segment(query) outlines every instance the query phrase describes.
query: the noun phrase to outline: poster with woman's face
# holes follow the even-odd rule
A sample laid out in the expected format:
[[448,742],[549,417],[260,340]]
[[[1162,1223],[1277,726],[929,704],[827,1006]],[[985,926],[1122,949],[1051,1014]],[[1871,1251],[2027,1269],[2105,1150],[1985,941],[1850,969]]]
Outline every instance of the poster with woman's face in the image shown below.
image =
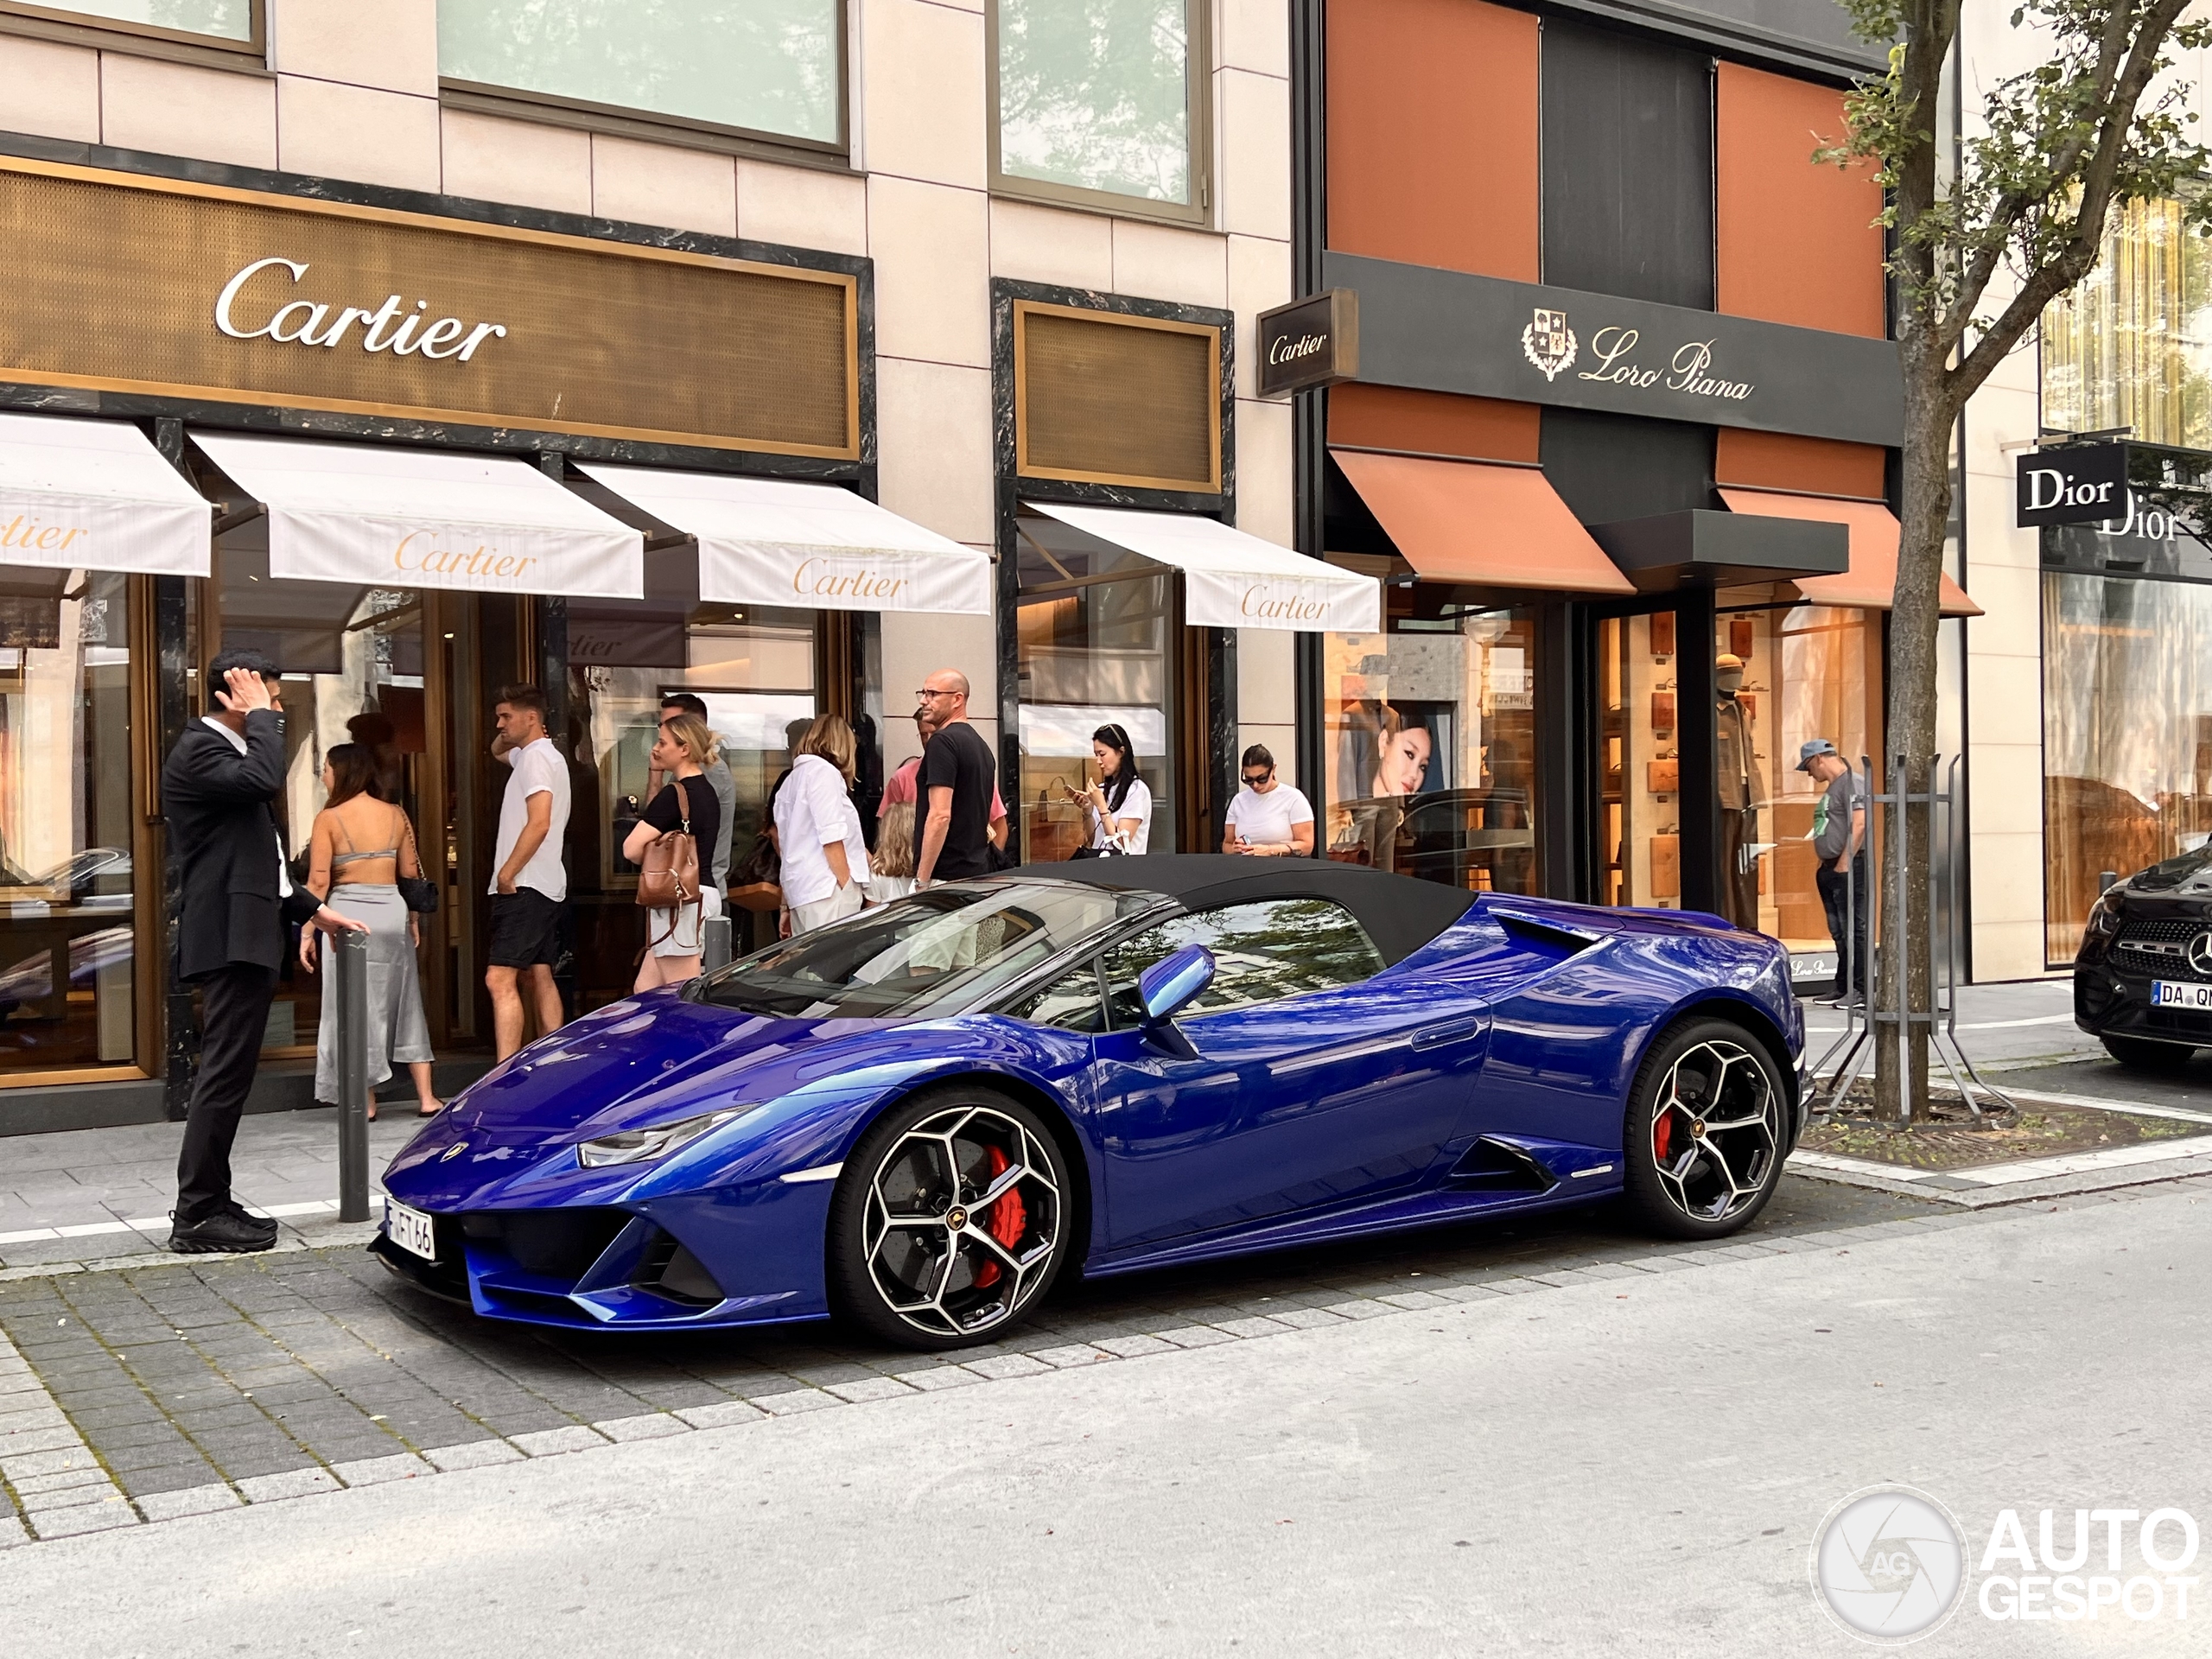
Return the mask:
[[1397,703],[1387,707],[1371,791],[1377,797],[1405,797],[1448,789],[1453,785],[1448,774],[1453,710],[1448,703]]

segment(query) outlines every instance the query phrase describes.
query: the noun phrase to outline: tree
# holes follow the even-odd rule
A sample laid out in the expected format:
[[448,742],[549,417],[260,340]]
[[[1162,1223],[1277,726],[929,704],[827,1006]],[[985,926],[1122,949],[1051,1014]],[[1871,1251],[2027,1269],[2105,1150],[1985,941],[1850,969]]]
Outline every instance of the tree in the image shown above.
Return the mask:
[[[1997,85],[1983,108],[1983,131],[1965,142],[1954,174],[1941,94],[1958,33],[1961,0],[1843,0],[1862,39],[1891,44],[1887,72],[1861,82],[1846,99],[1847,138],[1821,155],[1844,166],[1872,163],[1885,192],[1904,404],[1898,574],[1891,614],[1885,778],[1920,794],[1930,790],[1936,730],[1939,579],[1953,496],[1951,439],[1967,401],[2044,312],[2093,268],[2108,213],[2118,203],[2170,196],[2203,169],[2209,153],[2187,133],[2186,88],[2170,77],[2171,51],[2212,42],[2212,23],[2179,22],[2192,0],[2024,0],[2011,16],[2013,29],[2031,21],[2050,41],[2046,60]],[[1883,874],[1885,938],[1879,1005],[1897,1007],[1899,973],[1910,1009],[1929,1009],[1931,813],[1918,805],[1905,812],[1905,835],[1889,836]],[[1924,1026],[1904,1045],[1885,1040],[1878,1047],[1878,1109],[1891,1117],[1926,1099],[1928,1048]]]

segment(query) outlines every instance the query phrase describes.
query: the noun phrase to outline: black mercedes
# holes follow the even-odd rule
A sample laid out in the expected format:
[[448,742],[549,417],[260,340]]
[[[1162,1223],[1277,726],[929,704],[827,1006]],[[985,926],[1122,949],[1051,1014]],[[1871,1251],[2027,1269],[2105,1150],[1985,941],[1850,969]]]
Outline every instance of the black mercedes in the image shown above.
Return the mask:
[[2200,1047],[2212,1047],[2212,844],[2153,866],[2106,890],[2091,909],[2075,965],[2075,1011],[2077,1026],[2099,1038],[2113,1058],[2129,1066],[2159,1071],[2178,1068]]

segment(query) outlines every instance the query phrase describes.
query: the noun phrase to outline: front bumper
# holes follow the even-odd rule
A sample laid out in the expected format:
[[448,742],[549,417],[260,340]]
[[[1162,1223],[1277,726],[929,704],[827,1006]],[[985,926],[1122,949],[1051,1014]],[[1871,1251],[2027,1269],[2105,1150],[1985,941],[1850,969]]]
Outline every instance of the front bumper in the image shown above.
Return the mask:
[[2152,988],[2157,975],[2133,972],[2107,958],[2103,962],[2077,965],[2074,976],[2075,1019],[2078,1028],[2093,1036],[2112,1035],[2197,1046],[2212,1046],[2212,1012],[2154,1007]]

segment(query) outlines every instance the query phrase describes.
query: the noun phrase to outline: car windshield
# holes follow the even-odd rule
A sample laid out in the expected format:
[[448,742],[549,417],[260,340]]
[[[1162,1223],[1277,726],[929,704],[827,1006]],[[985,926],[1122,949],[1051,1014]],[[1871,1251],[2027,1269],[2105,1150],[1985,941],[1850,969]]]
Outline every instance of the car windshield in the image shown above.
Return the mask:
[[696,1001],[779,1017],[926,1018],[963,1011],[1117,919],[1157,902],[1150,894],[1111,892],[1069,883],[959,883],[931,889],[760,951],[697,981]]

